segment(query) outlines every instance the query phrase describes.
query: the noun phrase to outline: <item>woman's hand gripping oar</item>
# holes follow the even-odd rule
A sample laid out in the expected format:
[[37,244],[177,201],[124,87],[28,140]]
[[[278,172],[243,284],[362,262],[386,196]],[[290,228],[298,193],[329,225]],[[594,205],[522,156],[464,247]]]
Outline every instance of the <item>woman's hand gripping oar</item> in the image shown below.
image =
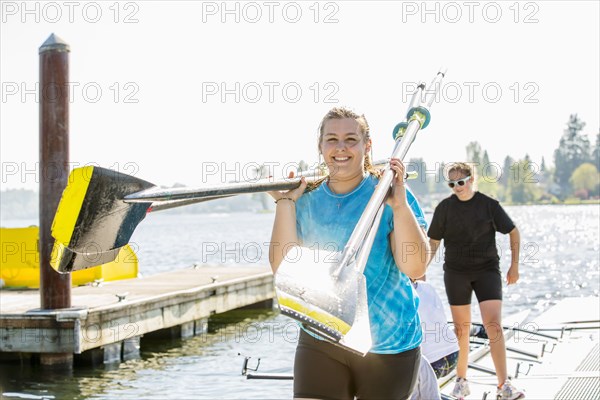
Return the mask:
[[[269,250],[269,260],[274,274],[289,250],[295,245],[299,245],[296,229],[296,214],[295,203],[302,195],[307,187],[307,183],[304,177],[302,177],[298,188],[292,189],[284,192],[280,191],[272,191],[266,192],[274,199],[276,206],[276,212],[275,217]],[[294,173],[290,171],[289,178],[294,178]]]
[[405,181],[408,177],[406,173],[404,163],[399,159],[393,157],[390,161],[390,169],[395,172],[390,191],[385,202],[392,208],[394,216],[394,230],[390,235],[390,240],[392,251],[396,264],[400,270],[410,278],[415,279],[422,277],[425,273],[428,250],[428,242],[424,231],[419,225],[407,201]]

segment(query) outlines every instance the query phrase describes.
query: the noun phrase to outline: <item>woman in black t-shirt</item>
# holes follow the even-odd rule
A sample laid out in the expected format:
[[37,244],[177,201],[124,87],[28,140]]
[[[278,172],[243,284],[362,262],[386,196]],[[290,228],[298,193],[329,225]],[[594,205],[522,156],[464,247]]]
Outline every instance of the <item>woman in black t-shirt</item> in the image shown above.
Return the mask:
[[518,266],[520,241],[519,231],[501,206],[499,202],[473,189],[474,178],[472,168],[467,163],[454,163],[448,171],[449,185],[453,192],[451,196],[443,200],[436,208],[428,233],[433,259],[442,239],[445,247],[444,274],[445,286],[459,343],[459,356],[457,368],[457,380],[452,394],[460,400],[470,393],[466,378],[469,347],[469,331],[471,319],[471,296],[474,291],[480,306],[482,318],[488,337],[496,339],[490,341],[491,353],[498,379],[498,398],[511,400],[524,398],[524,393],[516,389],[507,378],[506,351],[501,324],[502,292],[502,281],[495,239],[495,232],[509,234],[512,257],[506,280],[509,285],[517,282],[519,278]]

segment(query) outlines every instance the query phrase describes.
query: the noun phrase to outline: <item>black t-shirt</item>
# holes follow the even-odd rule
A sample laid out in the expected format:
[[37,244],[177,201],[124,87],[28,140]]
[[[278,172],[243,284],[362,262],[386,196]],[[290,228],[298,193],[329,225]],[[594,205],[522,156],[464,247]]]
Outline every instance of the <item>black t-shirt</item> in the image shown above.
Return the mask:
[[440,240],[444,239],[445,255],[444,270],[459,272],[467,272],[478,271],[490,268],[499,269],[499,258],[495,238],[495,231],[506,234],[513,230],[515,226],[498,201],[478,192],[468,201],[462,201],[455,195],[446,198],[436,207],[431,224],[428,231],[428,235],[431,239]]

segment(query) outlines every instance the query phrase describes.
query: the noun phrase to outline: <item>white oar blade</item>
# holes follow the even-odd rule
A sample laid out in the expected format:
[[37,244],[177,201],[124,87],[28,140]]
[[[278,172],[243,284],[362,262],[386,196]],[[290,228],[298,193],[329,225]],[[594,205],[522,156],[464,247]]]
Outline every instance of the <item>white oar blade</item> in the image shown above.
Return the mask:
[[[356,269],[353,264],[339,267],[340,253],[317,250],[297,246],[290,250],[287,257],[279,267],[275,277],[275,285],[280,309],[283,314],[301,322],[306,329],[333,342],[361,354],[365,354],[370,347],[370,332],[364,275]],[[357,330],[353,325],[358,322]]]
[[366,280],[363,274],[359,275],[356,311],[355,318],[352,327],[340,342],[341,345],[362,355],[364,355],[369,351],[372,346],[372,340],[370,322],[369,318],[367,297]]

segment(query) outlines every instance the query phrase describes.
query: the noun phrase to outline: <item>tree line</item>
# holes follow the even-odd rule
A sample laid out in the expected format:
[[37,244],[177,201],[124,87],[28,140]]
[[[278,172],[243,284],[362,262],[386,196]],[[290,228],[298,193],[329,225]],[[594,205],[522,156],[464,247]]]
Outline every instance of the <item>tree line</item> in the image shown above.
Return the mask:
[[[559,203],[580,200],[600,200],[600,131],[596,136],[595,143],[592,147],[587,136],[583,131],[585,124],[576,114],[572,114],[567,122],[566,127],[553,156],[554,166],[548,166],[544,157],[538,165],[527,154],[522,158],[516,159],[508,155],[500,162],[491,160],[486,150],[477,142],[471,142],[466,147],[466,161],[472,164],[476,172],[477,189],[508,204]],[[446,163],[440,162],[430,166],[421,158],[412,158],[406,164],[408,171],[415,171],[419,174],[416,179],[409,181],[409,185],[425,206],[430,206],[449,194],[445,177]],[[193,213],[272,210],[272,201],[266,193],[257,193],[252,195],[239,196],[214,202],[207,202],[168,211],[172,213]],[[38,214],[38,195],[36,191],[20,189],[14,189],[0,192],[0,207],[3,219],[35,218]],[[259,166],[255,172],[257,178],[267,178],[271,173],[267,166]],[[299,171],[307,170],[310,166],[304,161],[299,161]]]
[[[540,163],[534,162],[527,153],[520,160],[508,155],[500,162],[491,160],[486,150],[477,142],[471,142],[466,147],[466,161],[472,164],[476,172],[477,189],[501,201],[511,204],[556,203],[595,199],[600,199],[600,131],[596,136],[595,143],[592,148],[588,137],[583,131],[585,124],[576,114],[571,114],[553,156],[554,165],[549,167],[543,157]],[[427,198],[435,198],[448,193],[444,173],[447,167],[443,161],[433,166],[427,165],[422,158],[412,158],[407,164],[407,169],[415,171],[419,174],[418,178],[408,183],[411,188],[418,196]]]

